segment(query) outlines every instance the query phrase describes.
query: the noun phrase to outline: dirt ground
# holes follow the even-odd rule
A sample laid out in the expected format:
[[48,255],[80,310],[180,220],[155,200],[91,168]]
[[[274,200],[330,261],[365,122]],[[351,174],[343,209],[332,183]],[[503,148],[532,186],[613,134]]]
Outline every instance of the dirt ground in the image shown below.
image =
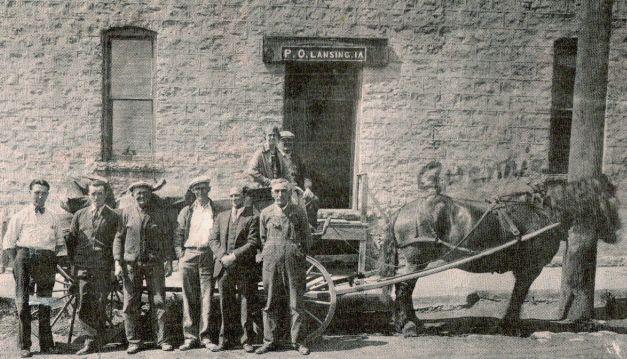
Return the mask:
[[[513,335],[504,335],[498,328],[498,313],[502,312],[506,303],[499,300],[480,299],[468,308],[456,308],[436,307],[416,312],[424,322],[423,334],[415,338],[406,338],[390,333],[390,327],[385,324],[385,316],[372,313],[360,316],[347,313],[338,313],[335,325],[320,341],[312,345],[312,358],[343,358],[352,357],[375,358],[571,358],[622,358],[626,356],[627,346],[627,319],[601,320],[596,321],[594,327],[576,328],[571,325],[540,318],[548,318],[556,305],[553,301],[531,302],[525,304],[525,312],[521,330]],[[15,345],[16,322],[10,300],[1,300],[0,305],[0,358],[13,358],[17,356]],[[189,358],[219,356],[200,349],[183,352],[176,351],[168,353],[153,349],[144,351],[133,357],[140,358]],[[59,358],[69,356],[80,347],[80,337],[71,345],[62,344],[68,339],[61,335],[56,335],[59,347],[67,354],[53,355],[36,355],[37,358]],[[126,357],[123,344],[110,344],[102,353],[86,356],[90,358],[115,358]],[[218,354],[222,358],[256,357],[239,349]],[[273,358],[300,357],[295,351],[282,351],[272,354]],[[34,337],[33,352],[38,350],[37,341]],[[619,318],[625,318],[624,311],[619,313]]]

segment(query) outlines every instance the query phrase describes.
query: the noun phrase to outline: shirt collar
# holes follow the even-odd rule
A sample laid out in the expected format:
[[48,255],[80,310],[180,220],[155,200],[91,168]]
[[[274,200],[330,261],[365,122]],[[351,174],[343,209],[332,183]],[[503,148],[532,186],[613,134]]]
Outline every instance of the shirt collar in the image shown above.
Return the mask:
[[45,206],[40,206],[42,207],[37,206],[33,203],[32,205],[31,203],[31,206],[33,213],[37,214],[39,213],[38,210],[40,208],[44,210],[45,211],[41,214],[45,213],[46,209]]
[[211,200],[208,201],[205,205],[201,205],[199,201],[197,200],[195,200],[194,205],[195,208],[198,209],[211,209]]

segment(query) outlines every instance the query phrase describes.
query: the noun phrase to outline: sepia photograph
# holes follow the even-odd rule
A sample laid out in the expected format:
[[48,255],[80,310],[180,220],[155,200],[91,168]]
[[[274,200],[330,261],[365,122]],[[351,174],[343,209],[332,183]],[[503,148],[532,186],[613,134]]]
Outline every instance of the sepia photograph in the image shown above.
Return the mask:
[[0,358],[299,358],[627,358],[627,200],[627,0],[0,0]]

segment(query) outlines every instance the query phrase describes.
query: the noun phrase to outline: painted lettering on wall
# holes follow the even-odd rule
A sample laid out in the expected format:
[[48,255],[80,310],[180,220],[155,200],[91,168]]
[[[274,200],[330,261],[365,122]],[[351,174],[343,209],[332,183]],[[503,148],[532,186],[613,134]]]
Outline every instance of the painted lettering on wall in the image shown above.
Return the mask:
[[366,47],[345,47],[307,47],[291,46],[289,47],[282,47],[282,59],[286,61],[341,61],[364,62],[366,61]]

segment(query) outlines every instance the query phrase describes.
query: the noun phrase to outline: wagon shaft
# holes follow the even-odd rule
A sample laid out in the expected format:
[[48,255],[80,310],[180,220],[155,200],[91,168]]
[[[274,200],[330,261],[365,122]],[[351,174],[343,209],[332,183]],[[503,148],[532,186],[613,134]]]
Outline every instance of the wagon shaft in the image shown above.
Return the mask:
[[519,239],[515,239],[493,248],[483,251],[478,254],[468,257],[443,265],[433,268],[412,273],[398,276],[387,279],[352,287],[339,289],[337,291],[337,295],[341,295],[351,293],[361,292],[369,290],[382,288],[387,286],[430,275],[450,269],[456,268],[462,265],[496,253],[517,244],[531,239],[545,232],[553,229],[559,226],[559,222],[547,226],[540,229],[524,235]]

